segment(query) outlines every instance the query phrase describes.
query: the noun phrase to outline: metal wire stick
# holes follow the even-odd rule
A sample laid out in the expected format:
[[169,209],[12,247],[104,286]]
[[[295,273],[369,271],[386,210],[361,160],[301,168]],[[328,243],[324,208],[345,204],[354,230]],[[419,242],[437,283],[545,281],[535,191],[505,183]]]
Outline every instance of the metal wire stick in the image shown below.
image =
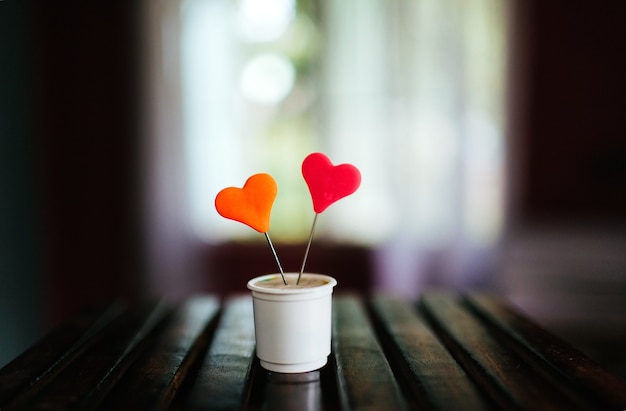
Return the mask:
[[315,213],[314,219],[313,221],[311,230],[310,235],[306,249],[303,261],[300,272],[299,273],[296,285],[299,285],[300,280],[305,268],[306,263],[314,232],[317,220],[319,213]]
[[288,285],[285,278],[283,269],[281,265],[275,249],[267,232],[264,233],[271,250],[279,268],[284,285]]

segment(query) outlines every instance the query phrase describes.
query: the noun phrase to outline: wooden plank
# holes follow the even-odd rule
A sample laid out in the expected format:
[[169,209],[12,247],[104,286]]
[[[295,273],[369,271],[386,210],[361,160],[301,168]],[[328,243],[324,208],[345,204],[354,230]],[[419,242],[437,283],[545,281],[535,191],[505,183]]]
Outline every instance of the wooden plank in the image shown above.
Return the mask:
[[473,294],[465,297],[465,303],[485,321],[498,329],[516,351],[530,363],[536,364],[541,370],[550,370],[562,378],[563,384],[574,390],[582,392],[592,397],[602,409],[626,410],[626,382],[618,376],[607,371],[584,354],[564,341],[551,334],[494,296],[483,294]]
[[106,326],[104,330],[94,337],[94,342],[82,352],[80,356],[73,361],[66,367],[35,396],[19,406],[15,409],[44,410],[89,409],[95,407],[102,398],[115,384],[132,363],[139,351],[139,347],[146,337],[159,323],[169,311],[164,304],[153,302],[146,302],[131,309],[115,321]]
[[181,407],[185,409],[198,410],[239,410],[246,403],[249,393],[249,379],[253,368],[255,343],[252,301],[250,296],[237,296],[227,300],[212,341],[187,398],[182,399]]
[[0,370],[0,409],[8,409],[13,406],[18,406],[34,395],[48,383],[70,363],[76,359],[93,341],[93,337],[122,313],[124,309],[122,303],[117,302],[104,306],[92,306],[60,326]]
[[395,380],[393,373],[377,340],[363,305],[356,297],[344,296],[335,296],[333,302],[333,349],[336,366],[339,399],[344,410],[379,410],[383,409],[400,410],[406,409],[407,405]]
[[208,296],[189,299],[183,305],[178,308],[154,337],[154,343],[145,351],[111,393],[103,404],[102,409],[164,410],[168,409],[177,391],[190,370],[208,344],[208,333],[210,326],[216,318],[219,308],[219,303],[216,298]]
[[557,410],[562,409],[573,410],[590,409],[586,403],[564,395],[538,374],[521,358],[495,338],[487,327],[467,310],[453,296],[442,294],[431,294],[421,297],[421,308],[439,336],[455,358],[471,376],[476,383],[486,392],[501,409],[536,410]]
[[373,314],[390,362],[398,378],[402,383],[416,408],[430,410],[488,410],[490,406],[477,390],[467,374],[462,369],[427,325],[425,321],[416,311],[414,306],[399,298],[386,296],[375,296],[371,301]]
[[220,315],[217,301],[206,297],[190,300],[172,313],[168,306],[155,302],[145,302],[125,311],[121,305],[115,304],[108,309],[88,312],[63,325],[0,371],[0,407],[2,411],[18,409],[40,410],[91,409],[162,409],[171,408],[224,410],[247,409],[279,409],[297,405],[299,409],[350,410],[385,409],[485,409],[492,405],[498,409],[536,410],[563,409],[625,409],[626,383],[499,300],[487,296],[473,295],[460,300],[447,294],[430,294],[422,298],[419,311],[398,298],[375,296],[367,307],[355,296],[335,296],[333,307],[333,352],[326,367],[316,372],[291,375],[265,372],[254,357],[254,330],[251,298],[247,296],[228,299]]

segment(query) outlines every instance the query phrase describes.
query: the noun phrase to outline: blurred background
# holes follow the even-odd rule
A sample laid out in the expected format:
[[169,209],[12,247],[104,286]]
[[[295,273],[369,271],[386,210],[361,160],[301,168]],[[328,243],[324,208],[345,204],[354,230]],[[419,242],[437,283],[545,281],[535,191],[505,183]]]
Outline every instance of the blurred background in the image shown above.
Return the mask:
[[604,365],[626,376],[626,122],[626,46],[623,39],[626,3],[618,0],[591,2],[492,0],[340,0],[115,0],[97,3],[0,0],[0,367],[55,326],[91,303],[160,295],[175,302],[194,293],[212,292],[221,295],[244,291],[247,278],[277,270],[263,234],[217,215],[212,202],[221,187],[242,185],[251,174],[269,171],[280,186],[269,231],[286,271],[299,270],[314,213],[299,167],[308,152],[323,151],[336,163],[352,163],[362,171],[362,187],[321,214],[306,269],[330,274],[339,279],[338,291],[378,290],[416,299],[425,289],[484,290],[500,293],[547,328],[573,343]]

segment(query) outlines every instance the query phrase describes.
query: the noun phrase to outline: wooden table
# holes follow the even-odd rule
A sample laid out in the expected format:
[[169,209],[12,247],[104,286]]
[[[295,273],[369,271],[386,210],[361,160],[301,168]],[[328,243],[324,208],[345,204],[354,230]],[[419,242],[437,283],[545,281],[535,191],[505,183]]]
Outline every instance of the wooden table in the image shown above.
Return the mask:
[[335,295],[333,310],[333,351],[326,366],[319,371],[299,374],[270,373],[261,368],[255,354],[251,299],[247,296],[232,297],[222,303],[212,296],[193,298],[174,308],[162,302],[148,301],[127,306],[120,303],[89,310],[58,328],[33,347],[0,370],[0,410],[53,410],[86,409],[119,410],[183,409],[198,410],[396,410],[411,409],[472,410],[626,410],[626,383],[617,376],[606,371],[574,348],[551,335],[497,299],[484,295],[425,294],[416,304],[380,294],[368,298],[351,295]]

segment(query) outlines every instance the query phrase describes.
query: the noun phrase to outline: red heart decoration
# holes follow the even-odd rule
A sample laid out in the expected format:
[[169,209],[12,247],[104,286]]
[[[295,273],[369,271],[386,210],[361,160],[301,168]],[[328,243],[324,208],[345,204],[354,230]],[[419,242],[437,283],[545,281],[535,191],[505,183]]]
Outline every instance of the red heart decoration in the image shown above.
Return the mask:
[[269,229],[271,209],[277,193],[277,185],[275,181],[269,174],[261,173],[249,177],[242,188],[232,187],[225,188],[218,193],[215,199],[215,206],[219,214],[223,217],[241,222],[262,233],[266,233]]
[[358,189],[361,181],[361,176],[359,171],[355,166],[348,164],[342,164],[334,166],[327,156],[321,153],[312,153],[305,158],[302,164],[302,174],[307,184],[312,198],[314,211],[319,214],[336,201],[353,193]]

